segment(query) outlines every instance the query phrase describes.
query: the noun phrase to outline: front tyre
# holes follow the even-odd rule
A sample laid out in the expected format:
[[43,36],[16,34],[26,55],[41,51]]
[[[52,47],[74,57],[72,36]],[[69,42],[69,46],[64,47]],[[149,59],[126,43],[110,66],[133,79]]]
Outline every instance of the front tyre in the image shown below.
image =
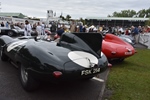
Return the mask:
[[0,57],[2,61],[8,61],[8,56],[4,53],[2,47],[0,50]]
[[20,65],[20,71],[19,69],[20,73],[20,80],[22,85],[25,90],[29,92],[32,91],[33,91],[38,88],[39,84],[35,79],[33,79],[31,75],[30,76],[30,72],[29,74],[27,70],[23,65]]
[[120,58],[116,61],[121,62],[125,61],[124,60],[124,58]]

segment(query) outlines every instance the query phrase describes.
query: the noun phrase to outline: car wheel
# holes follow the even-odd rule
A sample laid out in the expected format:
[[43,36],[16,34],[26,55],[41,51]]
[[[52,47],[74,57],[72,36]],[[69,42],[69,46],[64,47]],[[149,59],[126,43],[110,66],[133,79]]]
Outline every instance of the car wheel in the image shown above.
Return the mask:
[[116,61],[121,62],[125,61],[124,60],[124,58],[120,58]]
[[33,79],[31,75],[30,76],[30,72],[29,74],[27,70],[23,65],[20,65],[20,80],[22,85],[25,90],[29,92],[32,91],[36,90],[38,88],[39,84],[35,79]]
[[14,33],[11,31],[9,31],[8,34],[8,36],[13,36]]
[[2,61],[8,61],[8,57],[7,56],[3,51],[1,48],[0,53],[0,57]]

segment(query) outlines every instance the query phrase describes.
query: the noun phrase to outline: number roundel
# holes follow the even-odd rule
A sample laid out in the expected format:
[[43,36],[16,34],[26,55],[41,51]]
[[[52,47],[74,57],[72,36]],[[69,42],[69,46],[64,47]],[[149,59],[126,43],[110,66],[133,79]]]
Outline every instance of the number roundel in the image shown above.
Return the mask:
[[83,67],[87,68],[94,67],[95,64],[98,64],[98,59],[93,55],[89,53],[81,51],[72,51],[68,53],[68,57],[75,63]]

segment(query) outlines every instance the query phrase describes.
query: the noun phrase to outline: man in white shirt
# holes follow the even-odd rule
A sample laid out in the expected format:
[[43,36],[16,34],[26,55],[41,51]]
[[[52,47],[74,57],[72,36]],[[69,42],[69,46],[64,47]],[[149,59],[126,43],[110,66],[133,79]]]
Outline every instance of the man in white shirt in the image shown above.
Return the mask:
[[122,34],[124,34],[124,31],[122,27],[120,26],[118,31]]
[[39,36],[41,35],[42,31],[42,25],[41,27],[40,22],[38,22],[36,28],[36,30]]
[[43,21],[41,25],[42,31],[42,35],[45,35],[45,25]]
[[25,27],[24,36],[31,36],[31,32],[32,28],[27,19],[25,22]]

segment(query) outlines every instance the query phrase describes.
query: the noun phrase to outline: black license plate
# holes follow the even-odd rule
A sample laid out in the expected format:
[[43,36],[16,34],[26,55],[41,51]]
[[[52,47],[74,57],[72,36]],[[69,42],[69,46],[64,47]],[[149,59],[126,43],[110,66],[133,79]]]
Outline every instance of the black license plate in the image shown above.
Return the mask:
[[88,75],[98,73],[100,72],[100,68],[95,68],[91,69],[88,69],[81,71],[81,75]]

